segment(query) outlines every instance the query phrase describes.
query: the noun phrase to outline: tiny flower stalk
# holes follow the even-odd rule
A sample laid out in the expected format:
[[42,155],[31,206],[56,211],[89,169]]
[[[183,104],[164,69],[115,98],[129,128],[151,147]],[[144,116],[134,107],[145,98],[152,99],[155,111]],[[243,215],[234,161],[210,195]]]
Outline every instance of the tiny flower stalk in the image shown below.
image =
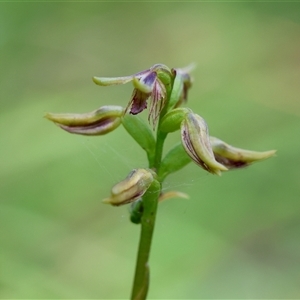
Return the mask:
[[[45,117],[69,133],[91,136],[104,135],[122,125],[126,131],[147,155],[148,167],[137,168],[131,171],[125,179],[113,186],[109,197],[102,201],[113,206],[119,206],[130,204],[130,221],[135,224],[140,224],[141,231],[133,286],[131,300],[141,300],[146,299],[149,286],[150,271],[149,262],[150,251],[155,222],[158,203],[167,199],[176,197],[187,198],[187,195],[177,191],[162,192],[162,185],[166,177],[171,174],[179,171],[192,161],[209,173],[220,175],[225,171],[246,166],[258,161],[266,159],[275,155],[275,150],[260,152],[245,150],[231,146],[221,140],[209,136],[208,126],[203,118],[186,107],[188,94],[193,82],[190,73],[193,67],[181,68],[170,68],[162,64],[156,64],[147,69],[132,75],[112,78],[104,77],[93,77],[93,81],[98,85],[103,86],[119,85],[129,83],[133,84],[133,90],[123,107],[111,105],[101,107],[91,112],[82,114],[64,114],[48,113]],[[165,152],[164,145],[167,135],[180,130],[181,142]],[[148,108],[148,122],[137,116]]]

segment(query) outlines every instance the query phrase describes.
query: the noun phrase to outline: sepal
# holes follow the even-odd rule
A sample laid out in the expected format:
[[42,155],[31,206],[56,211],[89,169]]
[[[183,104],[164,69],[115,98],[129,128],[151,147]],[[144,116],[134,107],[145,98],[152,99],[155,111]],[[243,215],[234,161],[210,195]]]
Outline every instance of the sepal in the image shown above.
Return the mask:
[[125,84],[133,80],[133,75],[130,76],[116,77],[97,77],[95,76],[92,78],[94,83],[101,86],[107,86],[116,85]]
[[170,69],[165,65],[161,64],[157,64],[153,66],[152,66],[151,70],[156,72],[158,79],[163,83],[167,90],[168,91],[171,86],[174,76],[174,75],[171,69]]
[[98,109],[88,113],[79,114],[65,113],[48,113],[44,116],[46,118],[54,123],[64,130],[70,133],[85,135],[103,135],[108,133],[112,131],[118,127],[121,123],[121,117],[124,112],[124,108],[120,106],[103,106]]
[[275,155],[276,150],[264,151],[265,152],[252,151],[234,147],[215,137],[210,137],[210,140],[213,152],[216,159],[218,161],[224,165],[229,169],[244,167],[254,162],[264,160],[271,157]]
[[192,84],[192,79],[189,73],[195,68],[195,64],[193,64],[189,66],[184,68],[176,68],[172,69],[175,78],[174,81],[171,95],[170,96],[170,100],[168,104],[168,110],[178,107],[187,101],[188,91],[191,88]]

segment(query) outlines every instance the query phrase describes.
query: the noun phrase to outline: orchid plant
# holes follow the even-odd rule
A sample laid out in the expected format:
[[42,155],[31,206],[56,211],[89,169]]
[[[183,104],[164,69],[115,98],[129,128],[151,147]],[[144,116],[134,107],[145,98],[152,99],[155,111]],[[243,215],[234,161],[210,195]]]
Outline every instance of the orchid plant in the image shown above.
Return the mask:
[[[141,225],[141,232],[131,299],[146,299],[149,285],[149,257],[158,203],[163,200],[175,197],[187,197],[187,195],[177,191],[162,193],[162,183],[168,175],[181,169],[192,161],[209,173],[219,175],[226,171],[247,166],[255,162],[269,158],[275,154],[275,150],[260,152],[246,150],[234,147],[215,137],[209,136],[208,126],[203,118],[186,107],[188,91],[192,85],[192,79],[190,73],[193,67],[171,69],[161,63],[141,72],[129,76],[112,78],[100,77],[93,77],[93,81],[98,85],[103,86],[119,85],[132,82],[134,89],[129,102],[125,107],[109,105],[101,107],[91,112],[83,114],[66,113],[66,114],[47,113],[45,117],[69,133],[92,136],[104,135],[113,131],[122,125],[131,136],[146,153],[149,167],[133,169],[124,180],[116,184],[111,190],[111,195],[102,202],[115,206],[124,205],[130,203],[130,219],[133,223]],[[165,140],[168,134],[179,130],[181,134],[181,142],[176,145],[163,157],[163,149]],[[148,123],[136,116],[147,108],[148,107]]]

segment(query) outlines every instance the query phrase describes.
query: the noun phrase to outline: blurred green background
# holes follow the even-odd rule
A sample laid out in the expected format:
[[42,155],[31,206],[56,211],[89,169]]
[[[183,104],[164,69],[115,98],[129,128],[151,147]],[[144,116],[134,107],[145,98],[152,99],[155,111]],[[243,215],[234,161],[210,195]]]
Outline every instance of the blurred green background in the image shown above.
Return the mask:
[[[0,120],[1,141],[0,152],[1,165],[0,174],[0,298],[74,298],[125,299],[130,295],[140,228],[128,221],[128,207],[112,207],[101,204],[101,200],[109,195],[111,186],[124,178],[133,168],[146,166],[146,157],[122,128],[102,137],[85,137],[67,134],[43,118],[44,112],[88,112],[106,104],[127,105],[132,89],[131,85],[106,88],[97,86],[91,81],[92,76],[115,76],[128,75],[146,69],[156,63],[163,63],[171,67],[182,67],[194,61],[198,66],[193,73],[194,83],[189,95],[188,106],[207,120],[211,134],[239,147],[257,150],[279,150],[276,157],[242,170],[229,172],[220,177],[207,174],[193,163],[166,179],[164,190],[180,190],[191,195],[189,200],[174,199],[160,204],[151,257],[151,281],[149,299],[247,298],[300,298],[300,142],[300,3],[294,3],[105,3],[0,3],[0,43],[1,51],[0,86],[1,103]],[[179,133],[173,133],[168,140],[168,147],[179,140]]]

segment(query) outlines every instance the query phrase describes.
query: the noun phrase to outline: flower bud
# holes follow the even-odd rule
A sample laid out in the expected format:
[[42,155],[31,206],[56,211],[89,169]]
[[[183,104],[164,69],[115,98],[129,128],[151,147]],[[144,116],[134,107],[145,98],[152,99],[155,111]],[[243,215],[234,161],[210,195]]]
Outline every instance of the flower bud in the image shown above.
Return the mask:
[[103,135],[116,129],[121,123],[121,117],[124,113],[124,109],[120,106],[103,106],[96,110],[88,113],[80,114],[76,114],[66,113],[58,114],[48,113],[44,116],[48,119],[53,122],[66,131],[71,133],[85,135]]
[[130,216],[130,221],[135,224],[140,224],[141,222],[142,217],[144,208],[142,199],[140,199],[133,202],[132,202],[129,210]]
[[214,174],[221,175],[221,171],[226,171],[227,169],[225,166],[216,161],[212,150],[209,138],[208,128],[206,123],[203,118],[193,113],[189,113],[183,121],[181,125],[181,135],[182,143],[187,153],[193,161],[207,171]]
[[171,84],[174,77],[174,75],[171,69],[169,69],[166,65],[162,64],[155,64],[155,65],[151,67],[151,70],[156,72],[159,79],[164,85],[168,91],[171,86]]
[[260,161],[266,159],[275,155],[276,151],[277,150],[273,150],[261,152],[246,150],[234,147],[215,137],[210,137],[210,140],[212,147],[213,152],[216,159],[218,161],[224,165],[229,169],[237,168],[246,166],[253,162]]
[[150,186],[154,179],[155,174],[152,170],[148,169],[134,169],[126,178],[126,179],[118,183],[112,188],[110,197],[103,200],[103,203],[111,204],[112,205],[117,206],[125,204],[130,203],[142,197],[147,190]]
[[160,130],[167,133],[172,132],[173,132],[180,129],[181,122],[182,122],[188,113],[192,112],[192,110],[188,108],[178,108],[170,110],[163,118],[162,118],[160,126]]

